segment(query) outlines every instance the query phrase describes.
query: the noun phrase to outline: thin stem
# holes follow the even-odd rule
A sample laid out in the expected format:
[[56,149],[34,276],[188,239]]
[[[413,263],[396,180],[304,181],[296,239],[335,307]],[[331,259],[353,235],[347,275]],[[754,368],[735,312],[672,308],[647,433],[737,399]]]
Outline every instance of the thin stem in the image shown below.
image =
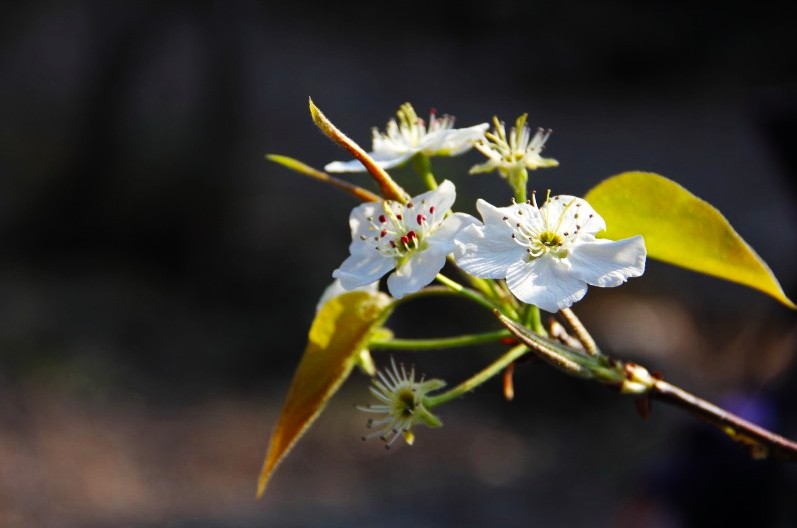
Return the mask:
[[497,330],[497,331],[441,338],[419,339],[400,339],[380,340],[369,342],[369,348],[374,349],[411,350],[427,350],[468,346],[476,345],[498,341],[511,335],[507,330]]
[[527,189],[528,173],[526,167],[516,167],[511,173],[508,178],[510,185],[513,189],[514,193],[514,198],[517,203],[524,203],[527,199]]
[[439,282],[445,285],[458,294],[468,298],[478,303],[492,311],[498,307],[489,300],[477,292],[467,288],[440,273],[435,277]]
[[427,187],[431,190],[435,190],[438,186],[431,169],[431,164],[428,156],[420,152],[413,156],[412,160],[414,169],[421,177]]
[[523,320],[524,325],[532,329],[536,333],[540,335],[547,336],[548,334],[542,323],[540,311],[538,307],[533,305],[526,305]]
[[562,315],[576,335],[586,351],[591,355],[600,355],[600,352],[593,338],[586,328],[572,310],[568,308],[565,308],[560,311]]
[[429,409],[457,398],[474,389],[499,373],[510,364],[528,352],[528,348],[523,344],[515,346],[490,365],[478,373],[451,389],[438,395],[430,396],[425,399],[425,404]]
[[655,380],[649,395],[653,398],[677,406],[717,427],[734,440],[749,445],[752,449],[752,455],[756,458],[766,458],[769,454],[779,459],[793,462],[797,461],[797,443],[771,432],[690,393],[676,386],[662,380]]

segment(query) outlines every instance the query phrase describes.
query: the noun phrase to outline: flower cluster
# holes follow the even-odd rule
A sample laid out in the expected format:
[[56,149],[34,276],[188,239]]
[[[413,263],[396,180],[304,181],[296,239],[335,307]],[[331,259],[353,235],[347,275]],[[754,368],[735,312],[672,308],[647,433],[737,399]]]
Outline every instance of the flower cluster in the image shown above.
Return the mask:
[[[396,167],[404,163],[417,153],[421,153],[427,156],[453,156],[461,154],[473,147],[475,141],[482,137],[489,125],[485,123],[462,129],[454,129],[455,118],[448,115],[438,116],[433,109],[430,114],[428,123],[418,117],[410,103],[404,103],[397,112],[398,122],[394,119],[389,120],[384,133],[379,132],[375,127],[372,131],[372,151],[368,154],[378,165],[385,169]],[[358,160],[346,161],[335,161],[326,165],[325,170],[329,172],[365,172],[365,168]]]
[[[503,373],[504,395],[510,400],[514,392],[512,374],[519,359],[528,354],[567,374],[596,382],[637,398],[639,411],[645,416],[651,396],[674,402],[717,425],[733,439],[754,446],[754,457],[776,452],[797,458],[797,444],[733,417],[734,430],[726,427],[730,415],[661,379],[642,366],[605,355],[570,307],[585,296],[589,286],[615,287],[644,273],[648,254],[641,232],[647,234],[653,256],[675,263],[674,256],[686,259],[685,267],[761,289],[796,309],[769,270],[714,208],[663,176],[635,171],[614,176],[598,185],[585,198],[548,192],[539,205],[534,191],[527,200],[529,170],[558,166],[558,161],[541,155],[552,131],[527,127],[524,113],[509,131],[496,117],[491,133],[486,123],[462,129],[454,129],[454,117],[432,113],[426,121],[418,117],[411,105],[404,103],[383,132],[373,129],[373,145],[370,154],[345,135],[310,101],[311,116],[321,131],[357,159],[327,163],[325,173],[286,156],[269,155],[268,159],[349,193],[364,202],[351,210],[349,254],[332,274],[336,281],[324,291],[308,336],[308,342],[271,439],[258,484],[258,496],[262,494],[272,473],[356,366],[372,378],[370,391],[378,402],[356,408],[372,415],[365,438],[379,437],[388,449],[400,439],[412,445],[415,426],[442,427],[434,411]],[[450,295],[476,303],[505,328],[445,337],[399,338],[385,325],[395,310],[428,295]],[[499,344],[507,348],[489,364],[449,389],[441,379],[416,379],[415,369],[391,362],[388,368],[378,372],[371,356],[373,350],[430,350],[486,344]],[[470,173],[497,172],[513,191],[511,203],[499,207],[479,198],[475,203],[480,219],[454,209],[458,191],[449,179],[437,184],[429,157],[460,155],[473,147],[487,159],[471,168]],[[387,171],[410,160],[427,191],[412,197]],[[327,173],[368,171],[378,185],[380,195]],[[447,266],[460,272],[462,284],[448,277],[442,269]],[[670,219],[661,215],[661,203],[674,204]],[[748,263],[717,267],[717,262],[738,260]],[[614,224],[611,232],[593,204]],[[623,233],[620,240],[605,239],[606,233]],[[551,312],[546,330],[540,310]],[[379,290],[383,278],[391,297]],[[427,288],[435,279],[443,287]]]
[[352,235],[351,254],[332,275],[348,290],[368,285],[395,269],[387,281],[388,291],[397,298],[417,291],[432,282],[452,252],[457,265],[475,278],[506,279],[508,288],[521,301],[552,312],[568,307],[586,295],[587,285],[613,287],[644,273],[646,252],[642,236],[616,241],[598,239],[595,235],[606,228],[605,222],[584,199],[565,195],[550,197],[541,208],[535,200],[506,207],[496,207],[481,199],[476,203],[483,222],[463,213],[451,213],[449,209],[455,201],[455,187],[450,181],[444,181],[437,189],[414,197],[406,204],[390,201],[363,204],[353,210],[350,217]]
[[[519,201],[500,208],[480,199],[475,203],[482,220],[452,209],[456,200],[456,186],[447,179],[437,186],[433,179],[425,182],[433,189],[403,201],[388,199],[363,203],[352,210],[349,219],[351,234],[350,254],[332,274],[336,280],[325,293],[319,306],[327,299],[356,288],[376,292],[381,278],[387,275],[386,288],[393,297],[400,298],[419,291],[436,279],[450,286],[455,283],[439,274],[448,259],[474,280],[501,280],[518,301],[553,313],[567,308],[585,296],[588,286],[613,287],[644,273],[647,252],[641,235],[617,241],[596,238],[607,227],[603,219],[583,198],[567,195],[548,196],[540,207],[533,192],[531,200],[525,200],[528,171],[558,165],[556,160],[542,157],[541,152],[552,131],[539,129],[534,134],[526,124],[526,115],[520,116],[508,134],[503,123],[494,117],[494,130],[488,133],[486,124],[455,130],[453,117],[431,114],[427,123],[418,117],[410,104],[404,104],[397,113],[398,120],[390,120],[384,133],[373,129],[373,150],[367,154],[382,169],[398,166],[414,156],[424,157],[461,154],[474,147],[488,159],[470,170],[471,174],[496,171],[509,183]],[[430,411],[428,393],[443,387],[442,380],[416,381],[414,370],[407,371],[391,360],[392,368],[378,372],[370,389],[380,404],[359,407],[362,411],[383,415],[368,422],[368,427],[376,430],[367,437],[379,436],[389,448],[402,435],[408,444],[413,444],[412,427],[418,423],[437,428],[442,423]],[[328,172],[350,172],[367,170],[359,160],[330,162],[325,168]]]

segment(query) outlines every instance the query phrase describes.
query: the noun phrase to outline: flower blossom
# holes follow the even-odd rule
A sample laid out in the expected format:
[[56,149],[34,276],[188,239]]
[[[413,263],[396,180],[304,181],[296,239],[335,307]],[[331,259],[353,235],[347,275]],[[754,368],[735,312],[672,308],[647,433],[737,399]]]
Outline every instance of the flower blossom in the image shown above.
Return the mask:
[[[428,124],[418,117],[410,103],[404,103],[397,112],[398,122],[394,119],[390,119],[383,134],[375,128],[372,129],[372,152],[368,153],[380,167],[387,169],[401,165],[414,155],[420,152],[428,156],[453,156],[461,154],[470,149],[475,141],[482,137],[489,125],[485,123],[462,129],[453,129],[455,120],[453,116],[445,115],[438,117],[434,110],[430,113]],[[365,167],[356,159],[348,162],[337,161],[327,164],[324,169],[329,172],[365,172]]]
[[370,392],[382,403],[356,407],[361,411],[385,415],[379,418],[368,420],[368,429],[377,428],[374,432],[364,436],[363,440],[377,436],[385,443],[385,447],[389,448],[402,435],[408,445],[413,445],[414,437],[411,428],[418,423],[434,428],[441,427],[443,422],[428,410],[425,404],[426,395],[445,386],[445,382],[438,379],[416,381],[414,368],[407,372],[403,365],[397,367],[395,361],[391,358],[392,369],[377,372],[377,376],[373,378]]
[[461,213],[447,214],[456,197],[455,186],[447,179],[436,189],[411,198],[406,204],[394,201],[373,202],[365,203],[353,209],[349,219],[352,235],[350,255],[333,274],[344,289],[349,290],[364,286],[377,280],[390,271],[395,269],[386,282],[390,294],[397,298],[416,291],[430,283],[444,266],[447,255],[454,250],[454,235],[465,226],[476,221],[471,216]]
[[645,267],[646,253],[643,237],[637,236],[617,241],[598,239],[594,236],[606,228],[605,222],[585,200],[574,196],[560,195],[548,199],[542,207],[538,208],[535,200],[506,207],[497,207],[478,199],[477,208],[483,219],[483,225],[474,224],[466,227],[456,238],[455,258],[458,265],[469,274],[482,278],[505,278],[508,288],[520,300],[551,312],[566,308],[582,298],[587,293],[587,285],[610,287],[618,286],[629,278],[642,275]]
[[527,114],[523,114],[517,119],[507,138],[504,122],[498,122],[497,116],[493,118],[494,130],[485,134],[483,138],[475,143],[474,147],[489,159],[485,162],[469,169],[471,174],[492,172],[497,170],[503,178],[510,178],[520,170],[524,169],[531,170],[542,168],[559,166],[555,159],[541,157],[541,153],[552,131],[538,128],[532,137],[530,129],[525,123]]

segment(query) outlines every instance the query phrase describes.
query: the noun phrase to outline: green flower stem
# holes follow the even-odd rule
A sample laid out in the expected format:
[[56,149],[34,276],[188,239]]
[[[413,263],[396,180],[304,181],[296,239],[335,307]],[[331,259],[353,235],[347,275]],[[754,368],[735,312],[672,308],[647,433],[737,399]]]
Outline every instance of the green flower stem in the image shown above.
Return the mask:
[[509,175],[508,180],[514,192],[514,198],[517,203],[524,203],[527,199],[527,190],[528,172],[525,167],[517,167]]
[[503,308],[508,311],[510,316],[517,319],[518,315],[511,307],[501,306],[496,304],[479,293],[465,287],[453,280],[439,273],[436,277],[438,281],[448,287],[457,294],[470,299],[480,304],[491,311],[498,308]]
[[533,305],[527,305],[523,314],[523,321],[524,325],[532,329],[536,333],[540,335],[547,336],[548,334],[542,323],[540,311],[538,307]]
[[438,186],[431,169],[431,164],[428,156],[419,152],[413,156],[412,160],[414,169],[422,178],[427,187],[431,190],[435,190]]
[[437,395],[426,397],[424,404],[430,409],[457,398],[474,389],[499,373],[510,364],[528,352],[528,348],[521,344],[512,348],[489,366],[450,390]]
[[399,339],[379,340],[371,341],[367,347],[374,349],[409,350],[428,350],[459,347],[476,345],[493,342],[511,336],[510,332],[506,330],[498,330],[496,331],[442,338],[420,339]]

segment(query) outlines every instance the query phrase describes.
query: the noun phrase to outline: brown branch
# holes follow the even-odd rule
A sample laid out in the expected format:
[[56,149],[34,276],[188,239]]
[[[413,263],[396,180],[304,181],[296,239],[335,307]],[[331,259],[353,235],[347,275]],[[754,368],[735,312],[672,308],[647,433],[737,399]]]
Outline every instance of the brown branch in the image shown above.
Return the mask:
[[797,443],[796,443],[746,420],[663,380],[656,380],[648,394],[652,398],[668,403],[680,408],[718,428],[734,440],[747,445],[751,447],[751,456],[761,459],[770,456],[786,461],[797,462]]
[[797,462],[797,443],[756,425],[651,374],[643,367],[635,363],[625,362],[608,357],[595,349],[594,355],[587,355],[582,351],[541,336],[516,322],[496,312],[498,319],[518,340],[526,345],[532,353],[549,364],[569,374],[586,379],[592,379],[626,394],[631,394],[639,398],[652,398],[678,407],[716,427],[732,439],[750,447],[753,458],[762,459],[770,456],[786,461]]

